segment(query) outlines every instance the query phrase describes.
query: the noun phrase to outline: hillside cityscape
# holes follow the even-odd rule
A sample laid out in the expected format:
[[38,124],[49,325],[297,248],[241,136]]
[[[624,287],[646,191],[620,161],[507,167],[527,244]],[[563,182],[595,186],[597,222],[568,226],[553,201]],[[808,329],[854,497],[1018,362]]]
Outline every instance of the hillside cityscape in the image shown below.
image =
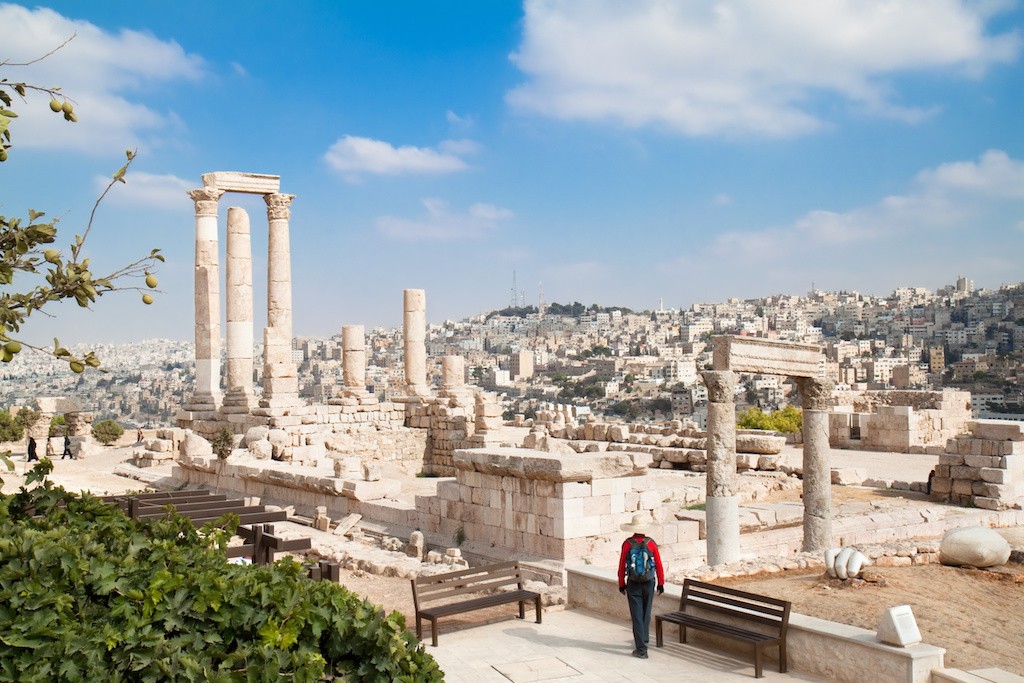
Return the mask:
[[[440,383],[440,358],[449,353],[464,356],[468,382],[499,394],[507,417],[523,412],[528,418],[542,402],[572,404],[606,416],[637,420],[691,419],[704,425],[707,393],[698,373],[710,365],[710,336],[717,334],[734,334],[820,344],[826,349],[826,374],[837,382],[837,389],[939,389],[948,387],[971,391],[974,416],[1024,420],[1024,396],[1020,379],[1024,358],[1024,283],[975,290],[972,281],[962,276],[937,291],[904,286],[883,297],[850,292],[813,291],[805,295],[773,295],[753,299],[694,304],[685,310],[665,309],[642,311],[578,303],[510,307],[465,319],[427,326],[428,376],[435,385]],[[0,403],[7,407],[29,405],[40,396],[72,396],[99,419],[113,419],[127,427],[169,427],[194,388],[194,346],[191,341],[149,340],[137,343],[92,347],[103,360],[103,372],[72,373],[65,364],[45,354],[23,354],[0,368]],[[341,337],[325,338],[298,337],[293,340],[293,357],[299,368],[299,395],[311,403],[327,401],[342,390]],[[402,393],[402,328],[377,328],[367,331],[367,387],[383,401]],[[796,395],[780,376],[748,376],[738,386],[737,403],[772,411],[788,404]],[[262,363],[254,363],[257,387]]]

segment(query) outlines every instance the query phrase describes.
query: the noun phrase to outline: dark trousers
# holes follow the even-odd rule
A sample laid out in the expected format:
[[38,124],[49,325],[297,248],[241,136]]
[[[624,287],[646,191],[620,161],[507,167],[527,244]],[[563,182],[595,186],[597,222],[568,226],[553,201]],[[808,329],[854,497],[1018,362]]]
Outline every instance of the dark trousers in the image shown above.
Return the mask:
[[656,578],[646,582],[626,582],[626,594],[629,607],[636,650],[646,652],[648,648],[649,636],[649,628],[652,615],[653,601],[656,588]]

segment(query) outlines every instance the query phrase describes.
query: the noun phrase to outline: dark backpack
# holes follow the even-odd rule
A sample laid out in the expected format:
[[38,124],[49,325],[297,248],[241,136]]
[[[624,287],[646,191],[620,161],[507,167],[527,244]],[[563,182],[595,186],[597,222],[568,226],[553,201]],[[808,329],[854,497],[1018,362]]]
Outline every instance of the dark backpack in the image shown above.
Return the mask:
[[650,539],[646,538],[639,542],[631,538],[627,540],[630,544],[626,562],[626,573],[628,581],[637,583],[650,581],[655,577],[656,569],[653,554],[649,546]]

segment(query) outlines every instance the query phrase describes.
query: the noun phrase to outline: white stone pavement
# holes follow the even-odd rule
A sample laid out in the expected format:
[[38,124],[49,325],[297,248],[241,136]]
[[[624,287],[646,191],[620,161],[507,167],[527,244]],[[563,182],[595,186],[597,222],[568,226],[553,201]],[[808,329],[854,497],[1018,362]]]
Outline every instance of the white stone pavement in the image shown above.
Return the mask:
[[[512,617],[479,626],[475,625],[447,631],[442,620],[438,648],[427,645],[426,650],[439,662],[448,683],[525,683],[529,681],[560,681],[565,683],[630,682],[681,682],[722,683],[754,680],[753,656],[729,652],[702,644],[681,644],[674,642],[676,630],[670,628],[663,648],[654,647],[653,622],[648,660],[632,657],[633,644],[630,623],[579,610],[545,612],[542,624],[536,624],[528,613],[526,621]],[[763,680],[790,681],[822,681],[827,680],[794,671],[780,675],[774,662],[766,662]]]

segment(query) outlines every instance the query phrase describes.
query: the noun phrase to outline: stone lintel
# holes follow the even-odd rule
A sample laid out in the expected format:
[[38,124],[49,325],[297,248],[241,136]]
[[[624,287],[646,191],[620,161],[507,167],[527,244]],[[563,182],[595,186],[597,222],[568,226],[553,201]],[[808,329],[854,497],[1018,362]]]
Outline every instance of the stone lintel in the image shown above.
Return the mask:
[[647,467],[636,463],[627,452],[613,452],[561,455],[529,449],[495,446],[480,448],[456,450],[452,456],[455,469],[463,471],[474,471],[493,475],[558,482],[588,482],[593,480],[645,474]]
[[274,175],[234,172],[214,172],[201,175],[204,187],[217,189],[222,191],[261,194],[274,194],[280,192],[280,176]]
[[1024,423],[1015,421],[987,419],[977,419],[966,422],[966,430],[977,438],[992,440],[1024,441]]
[[36,405],[38,410],[43,413],[59,413],[82,412],[82,405],[77,399],[62,397],[40,397],[36,399]]
[[713,338],[713,366],[715,370],[779,375],[795,377],[819,377],[820,363],[823,359],[822,349],[819,345],[726,335],[720,335]]

